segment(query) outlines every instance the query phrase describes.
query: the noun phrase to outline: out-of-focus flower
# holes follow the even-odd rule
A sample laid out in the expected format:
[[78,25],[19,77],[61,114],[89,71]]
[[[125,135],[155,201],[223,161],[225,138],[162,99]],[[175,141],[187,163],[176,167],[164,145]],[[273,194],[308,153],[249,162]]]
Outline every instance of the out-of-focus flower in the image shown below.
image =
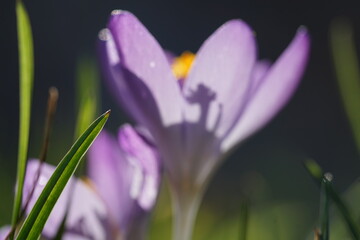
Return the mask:
[[155,204],[159,189],[161,177],[160,174],[160,160],[156,149],[148,141],[147,137],[142,137],[129,125],[124,125],[119,131],[117,141],[104,131],[98,137],[89,151],[88,164],[89,169],[88,173],[97,191],[104,201],[109,210],[109,214],[114,225],[126,239],[143,239],[148,215]]
[[[67,185],[55,206],[43,230],[43,235],[48,238],[54,237],[57,232],[66,213],[66,228],[63,239],[143,239],[147,220],[150,211],[154,205],[159,188],[160,180],[160,168],[158,155],[155,149],[130,126],[126,125],[119,130],[118,141],[103,130],[90,148],[88,157],[89,179],[84,180],[73,177]],[[31,209],[46,183],[55,169],[54,167],[45,163],[41,165],[36,159],[28,162],[24,191],[24,199],[27,199],[34,186],[34,182],[37,180],[33,196],[30,200],[27,214]],[[40,176],[36,176],[40,166]]]
[[4,226],[0,228],[0,240],[5,240],[5,239],[8,235],[10,233],[11,227],[9,226]]
[[[43,235],[48,238],[53,238],[56,234],[65,216],[66,212],[68,212],[66,222],[66,231],[63,239],[71,239],[71,237],[81,238],[90,237],[98,239],[108,239],[105,237],[107,232],[105,228],[108,225],[107,220],[107,215],[108,211],[105,205],[99,196],[87,183],[82,180],[72,177],[62,193],[48,219],[43,231]],[[29,197],[29,195],[33,190],[33,194],[30,200],[26,212],[28,214],[32,208],[55,169],[55,167],[45,163],[41,164],[41,166],[39,160],[33,159],[28,162],[24,186],[24,197],[23,206]],[[34,189],[34,184],[37,179],[37,181]],[[38,176],[38,172],[40,167],[40,173]]]

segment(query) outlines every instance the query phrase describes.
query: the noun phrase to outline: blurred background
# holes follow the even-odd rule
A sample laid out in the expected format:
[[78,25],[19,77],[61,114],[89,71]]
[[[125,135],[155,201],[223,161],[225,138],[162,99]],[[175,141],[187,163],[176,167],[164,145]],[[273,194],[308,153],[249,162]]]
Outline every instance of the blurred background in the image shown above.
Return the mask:
[[[237,239],[241,207],[245,199],[250,203],[249,239],[305,239],[317,224],[319,193],[318,187],[304,169],[301,161],[312,157],[326,170],[334,174],[334,185],[340,191],[345,191],[359,176],[360,163],[357,148],[341,100],[332,59],[329,35],[330,26],[335,19],[346,18],[351,24],[360,50],[360,16],[357,1],[264,1],[239,1],[223,0],[219,1],[105,0],[65,0],[61,1],[45,0],[31,1],[25,2],[32,24],[35,60],[35,77],[29,157],[37,157],[40,153],[48,88],[55,85],[59,90],[60,98],[49,149],[49,161],[55,163],[59,161],[73,142],[76,119],[75,88],[77,62],[80,56],[96,59],[96,41],[98,32],[106,25],[110,12],[114,9],[130,10],[139,18],[165,49],[180,55],[185,50],[196,52],[204,40],[224,22],[236,18],[246,21],[256,32],[260,57],[274,61],[289,44],[299,26],[306,26],[310,32],[312,45],[310,60],[301,84],[293,98],[274,120],[235,151],[223,165],[212,181],[203,203],[195,233],[197,239]],[[18,62],[16,24],[14,1],[0,1],[0,77],[0,226],[10,222],[17,154],[18,118]],[[162,193],[151,229],[152,239],[167,239],[170,232],[168,220],[170,215],[168,196]],[[114,132],[123,123],[128,120],[101,82],[101,112],[111,108],[113,112],[106,127]]]

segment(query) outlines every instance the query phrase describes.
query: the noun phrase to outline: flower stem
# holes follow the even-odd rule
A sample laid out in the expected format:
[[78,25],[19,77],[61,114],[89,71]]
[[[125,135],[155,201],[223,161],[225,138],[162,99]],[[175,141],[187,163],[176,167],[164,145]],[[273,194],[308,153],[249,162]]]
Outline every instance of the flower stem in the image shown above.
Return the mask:
[[198,191],[187,194],[182,191],[182,194],[178,194],[174,191],[172,193],[173,207],[174,216],[173,221],[173,240],[191,240],[197,214],[203,195],[203,191]]

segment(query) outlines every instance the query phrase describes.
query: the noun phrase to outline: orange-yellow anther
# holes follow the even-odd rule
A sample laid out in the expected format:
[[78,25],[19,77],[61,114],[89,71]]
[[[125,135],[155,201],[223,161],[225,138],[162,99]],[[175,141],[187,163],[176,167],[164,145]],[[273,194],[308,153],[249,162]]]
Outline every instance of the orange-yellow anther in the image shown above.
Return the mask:
[[88,187],[93,191],[96,192],[96,188],[94,184],[91,179],[88,178],[83,176],[83,177],[80,178],[81,181]]
[[182,79],[186,78],[188,74],[192,64],[195,58],[195,54],[192,53],[188,51],[185,51],[185,52],[175,59],[172,65],[172,70],[174,74],[177,79]]

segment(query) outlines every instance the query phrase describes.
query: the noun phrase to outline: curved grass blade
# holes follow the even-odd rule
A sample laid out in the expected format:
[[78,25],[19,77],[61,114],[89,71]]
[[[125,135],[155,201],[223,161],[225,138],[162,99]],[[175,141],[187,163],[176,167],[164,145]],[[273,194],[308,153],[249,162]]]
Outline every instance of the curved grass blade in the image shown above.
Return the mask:
[[28,149],[30,122],[30,113],[32,94],[34,69],[33,64],[33,47],[31,26],[28,15],[22,1],[16,1],[17,30],[18,34],[19,67],[20,87],[20,105],[19,136],[18,149],[17,172],[17,186],[13,208],[12,221],[13,229],[16,226],[20,212],[25,172]]
[[102,129],[108,118],[111,111],[107,111],[92,123],[89,127],[79,138],[60,162],[46,185],[20,230],[16,239],[29,239],[27,240],[38,239],[47,220],[56,202],[66,185],[68,181],[75,171],[84,155]]
[[337,80],[343,103],[349,121],[351,126],[358,150],[360,152],[360,110],[359,106],[360,98],[360,76],[359,61],[356,52],[353,30],[348,22],[337,20],[332,24],[330,33],[331,47],[337,78]]
[[[336,191],[330,181],[327,181],[327,188],[328,198],[329,196],[339,211],[343,218],[354,240],[359,240],[360,238],[360,233],[359,228],[351,213],[339,194]],[[323,180],[328,178],[321,168],[315,161],[311,160],[306,160],[304,163],[305,167],[310,174],[319,185],[320,185]]]

